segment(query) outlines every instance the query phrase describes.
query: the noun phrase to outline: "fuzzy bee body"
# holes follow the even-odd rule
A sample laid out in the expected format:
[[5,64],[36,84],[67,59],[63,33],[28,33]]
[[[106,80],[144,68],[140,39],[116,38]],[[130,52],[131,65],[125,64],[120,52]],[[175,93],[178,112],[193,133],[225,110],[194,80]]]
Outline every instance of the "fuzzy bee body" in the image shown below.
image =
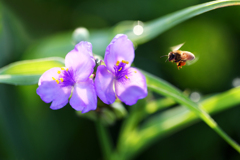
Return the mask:
[[172,51],[167,55],[168,57],[168,61],[171,62],[175,62],[177,64],[178,70],[180,66],[181,69],[182,67],[183,66],[187,64],[185,63],[189,60],[194,60],[195,58],[194,54],[191,54],[193,53],[187,51],[183,51],[179,50],[180,48],[183,44],[180,44],[180,45],[173,47],[172,46]]

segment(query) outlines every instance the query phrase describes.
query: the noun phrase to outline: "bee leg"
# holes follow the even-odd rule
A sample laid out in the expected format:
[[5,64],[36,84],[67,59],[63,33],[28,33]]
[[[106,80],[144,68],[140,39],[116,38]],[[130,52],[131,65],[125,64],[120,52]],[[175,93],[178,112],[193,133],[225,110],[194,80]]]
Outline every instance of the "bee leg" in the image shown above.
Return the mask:
[[181,66],[180,63],[181,62],[177,62],[176,64],[179,71],[179,67]]

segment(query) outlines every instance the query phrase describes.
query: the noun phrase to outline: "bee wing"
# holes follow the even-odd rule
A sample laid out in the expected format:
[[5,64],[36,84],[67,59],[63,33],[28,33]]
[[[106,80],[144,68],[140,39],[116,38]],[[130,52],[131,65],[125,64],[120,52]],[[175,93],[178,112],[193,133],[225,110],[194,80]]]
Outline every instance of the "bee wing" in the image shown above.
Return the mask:
[[171,47],[170,49],[173,51],[179,50],[184,44],[183,42],[182,44],[180,44],[176,46]]
[[186,63],[187,66],[191,65],[197,62],[199,58],[200,57],[195,57],[195,59],[188,61]]

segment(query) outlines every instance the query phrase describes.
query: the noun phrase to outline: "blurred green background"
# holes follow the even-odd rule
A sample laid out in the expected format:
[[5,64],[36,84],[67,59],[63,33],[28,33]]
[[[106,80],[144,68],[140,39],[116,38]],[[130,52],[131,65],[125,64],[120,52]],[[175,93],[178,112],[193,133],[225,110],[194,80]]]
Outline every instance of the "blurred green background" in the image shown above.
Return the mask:
[[[233,87],[232,83],[235,78],[239,77],[240,41],[240,6],[232,6],[211,11],[198,16],[184,22],[163,33],[147,43],[137,46],[134,65],[164,79],[183,91],[186,90],[191,92],[196,91],[203,95],[208,95],[225,91]],[[140,0],[127,1],[127,0],[104,1],[90,0],[74,1],[54,0],[2,0],[0,8],[1,12],[0,17],[1,21],[0,28],[0,68],[12,62],[29,58],[39,58],[35,54],[31,55],[35,45],[44,41],[44,38],[54,35],[59,36],[59,41],[78,27],[84,27],[95,30],[109,28],[122,21],[130,20],[146,22],[187,7],[206,2],[202,0],[186,0],[182,1],[174,0],[165,1],[153,0],[146,1]],[[94,123],[88,119],[79,118],[74,110],[68,105],[62,109],[55,111],[49,110],[49,104],[45,104],[35,93],[37,85],[25,86],[16,86],[0,84],[0,159],[103,159],[98,141]],[[230,159],[234,160],[240,158],[236,151],[234,150],[204,123],[200,122],[184,130],[159,141],[136,157],[136,159],[159,159],[170,160],[175,159],[190,160],[194,159],[198,160],[215,159],[221,160]],[[238,123],[240,115],[240,107],[235,107],[213,117],[226,132],[236,141],[240,143],[240,128]],[[185,66],[178,71],[175,64],[165,62],[165,58],[160,59],[160,56],[168,54],[170,47],[185,42],[185,44],[181,49],[193,52],[199,60],[190,66]],[[115,125],[109,127],[112,139],[116,141],[121,123],[119,120]],[[66,48],[66,53],[72,49]],[[69,37],[69,43],[73,43]]]

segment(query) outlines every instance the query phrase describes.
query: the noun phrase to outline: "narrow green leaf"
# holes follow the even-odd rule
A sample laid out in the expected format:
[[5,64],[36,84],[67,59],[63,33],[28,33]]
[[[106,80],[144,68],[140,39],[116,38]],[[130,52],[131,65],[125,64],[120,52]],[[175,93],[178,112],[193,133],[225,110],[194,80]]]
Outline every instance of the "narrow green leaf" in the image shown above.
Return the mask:
[[[201,4],[183,9],[181,10],[165,16],[154,20],[149,22],[144,23],[143,27],[144,31],[141,35],[137,35],[133,33],[132,28],[133,23],[129,24],[129,27],[125,26],[121,26],[127,31],[122,33],[127,34],[132,41],[137,44],[141,44],[149,41],[165,31],[182,22],[193,17],[201,14],[215,9],[229,6],[240,5],[240,1],[238,0],[220,0],[218,1],[213,1]],[[117,27],[120,28],[120,26]]]
[[[139,130],[137,134],[136,133],[127,135],[129,139],[127,139],[135,142],[134,146],[129,147],[133,150],[128,152],[134,156],[139,153],[157,140],[181,130],[199,121],[199,117],[195,114],[182,106],[178,106],[180,107],[173,108],[156,115],[144,123]],[[226,92],[215,95],[200,102],[200,106],[206,111],[211,114],[223,111],[233,107],[240,103],[240,87],[234,88]]]
[[[173,112],[167,112],[169,111],[163,112],[166,114],[161,115],[159,119],[153,122],[149,122],[149,129],[147,124],[145,129],[141,129],[139,133],[138,128],[132,129],[125,138],[121,137],[122,142],[118,144],[118,152],[120,152],[123,157],[122,159],[130,159],[139,151],[154,141],[154,138],[163,136],[165,132],[171,133],[183,125],[188,125],[194,122],[198,118],[200,118],[225,140],[228,144],[232,146],[236,151],[240,152],[240,146],[225,133],[210,116],[207,112],[203,110],[202,106],[192,101],[179,90],[167,82],[146,72],[142,71],[142,72],[146,77],[148,89],[153,91],[164,96],[171,98],[178,103],[189,109],[181,107],[182,108],[175,108],[171,110]],[[220,95],[219,98],[213,97],[207,101],[207,99],[201,104],[209,107],[210,108],[215,105],[221,104],[221,108],[227,107],[229,105],[234,105],[239,103],[239,93],[236,91],[229,91],[229,95],[225,94]],[[231,100],[224,102],[227,99],[232,96],[235,101]],[[127,126],[122,131],[124,134],[124,130],[128,130]]]
[[164,81],[159,78],[153,76],[145,72],[144,73],[145,75],[147,80],[148,86],[149,89],[155,91],[155,92],[171,98],[180,104],[186,107],[194,113],[199,117],[216,132],[228,143],[235,149],[240,153],[240,146],[226,134],[210,116],[207,112],[206,112],[196,103],[195,103],[183,94],[177,89],[168,83]]
[[37,75],[0,75],[0,83],[3,83],[15,85],[27,85],[36,84],[38,81],[41,75],[39,74]]
[[16,62],[10,64],[0,69],[0,83],[4,83],[18,85],[26,85],[35,84],[37,83],[40,76],[47,70],[54,67],[60,67],[64,66],[64,59],[56,57],[51,57],[53,58],[48,58],[32,60],[28,60]]
[[[229,6],[240,5],[240,0],[222,0],[220,1],[214,1],[186,8],[163,17],[158,18],[154,20],[143,23],[143,27],[144,31],[141,35],[137,35],[133,33],[133,28],[137,21],[125,21],[121,22],[113,28],[109,28],[100,30],[89,30],[89,42],[91,42],[93,46],[93,53],[97,55],[103,56],[105,52],[107,46],[116,34],[127,34],[130,39],[137,45],[148,42],[165,31],[182,22],[193,17],[212,10],[223,7]],[[37,44],[29,48],[23,57],[23,58],[27,59],[32,58],[39,58],[56,56],[63,57],[70,51],[74,48],[74,44],[72,38],[72,32],[66,32],[43,39]]]
[[149,89],[154,91],[160,94],[171,98],[177,102],[181,104],[187,104],[189,106],[193,107],[193,110],[197,112],[199,112],[198,105],[192,101],[186,96],[178,89],[167,82],[157,77],[143,71],[142,71],[146,77],[146,79],[148,86]]

